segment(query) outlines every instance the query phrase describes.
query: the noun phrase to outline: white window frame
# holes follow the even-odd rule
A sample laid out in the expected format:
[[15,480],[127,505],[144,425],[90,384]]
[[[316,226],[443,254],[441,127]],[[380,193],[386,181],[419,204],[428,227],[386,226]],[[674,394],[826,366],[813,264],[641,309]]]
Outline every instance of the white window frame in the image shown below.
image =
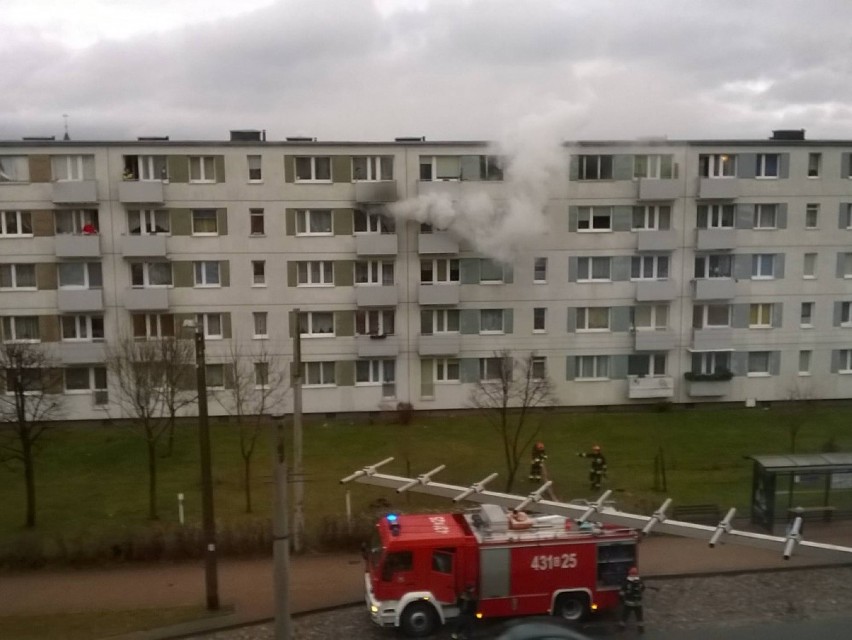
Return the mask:
[[[0,210],[0,238],[7,237],[5,238],[33,237],[32,213],[30,211],[12,210]],[[8,231],[13,225],[16,230],[15,232]],[[30,228],[28,232],[23,231],[26,227]],[[14,221],[10,226],[10,220]]]
[[[578,178],[576,178],[580,181],[613,180],[613,172],[614,156],[611,154],[581,154],[577,156]],[[607,158],[606,162],[602,159]]]
[[506,279],[506,265],[498,261],[483,257],[480,261],[480,278],[479,283],[485,285],[504,284]]
[[534,271],[533,280],[534,284],[547,284],[548,257],[534,257]]
[[[335,320],[333,311],[309,311],[300,313],[299,324],[300,336],[303,338],[335,338]],[[320,330],[320,325],[328,326],[329,318],[331,330],[327,331]]]
[[[394,335],[396,322],[395,309],[387,308],[385,309],[358,309],[356,312],[356,334],[360,335],[381,336]],[[359,331],[359,324],[363,324],[363,331]]]
[[215,156],[188,156],[189,170],[189,182],[196,184],[204,184],[215,183],[217,180]]
[[0,155],[0,184],[5,183],[30,183],[29,162],[27,155]]
[[[93,227],[95,234],[99,231],[99,217],[97,209],[57,209],[54,213],[54,226],[56,235],[82,235],[87,226]],[[62,230],[62,227],[70,227],[70,231]]]
[[812,354],[812,350],[799,350],[798,367],[798,376],[811,376]]
[[631,258],[631,281],[651,280],[655,281],[664,280],[668,280],[670,272],[670,257],[667,255],[636,255]]
[[805,213],[805,229],[818,229],[819,225],[820,203],[807,203]]
[[575,381],[600,381],[609,380],[610,356],[606,355],[578,355],[575,361]]
[[846,328],[852,327],[852,302],[848,301],[841,301],[840,326]]
[[[135,339],[140,340],[146,340],[159,339],[165,337],[174,337],[176,328],[173,314],[167,313],[141,313],[131,315],[131,328]],[[136,331],[136,317],[144,318],[145,328],[144,335],[138,335]],[[164,330],[165,322],[171,323],[171,331],[167,333]]]
[[818,152],[809,152],[808,156],[807,175],[808,179],[816,179],[821,177],[822,159],[822,153]]
[[[133,236],[140,235],[170,235],[170,215],[168,210],[158,209],[137,209],[128,211],[128,233]],[[138,221],[138,230],[135,230],[135,225]]]
[[355,386],[374,386],[395,385],[396,379],[396,360],[391,358],[376,358],[372,359],[362,359],[356,360],[356,365]]
[[[37,280],[36,265],[33,263],[4,263],[0,265],[0,271],[7,270],[9,277],[9,286],[3,286],[1,279],[0,281],[0,290],[4,290],[33,291],[37,290]],[[22,279],[21,272],[27,272],[27,276],[22,276],[25,279],[30,276],[31,285],[21,286],[18,281]]]
[[[294,159],[294,181],[297,183],[323,183],[327,184],[332,182],[332,167],[331,156],[296,156]],[[327,165],[328,178],[318,178],[322,168],[317,165]],[[300,169],[308,168],[308,175],[300,175]],[[300,168],[300,161],[309,160],[308,165],[306,168],[303,161]]]
[[749,306],[749,329],[771,329],[773,320],[774,307],[774,303],[751,303]]
[[547,307],[533,307],[533,333],[542,334],[547,332],[546,325],[547,311]]
[[268,312],[262,311],[257,312],[252,312],[253,330],[253,339],[269,339],[268,326]]
[[[695,267],[694,274],[694,279],[723,279],[725,280],[733,278],[733,264],[734,260],[731,254],[704,254],[695,256],[694,263]],[[727,269],[723,268],[725,265],[727,261]],[[701,269],[698,268],[699,262]]]
[[334,287],[334,268],[333,261],[321,260],[315,260],[313,261],[301,261],[297,262],[297,287]]
[[482,382],[497,382],[502,381],[503,367],[512,365],[509,363],[504,363],[504,357],[495,356],[491,357],[479,358],[479,380]]
[[[265,222],[265,210],[262,208],[249,208],[250,236],[253,237],[260,237],[266,235]],[[259,231],[254,228],[259,225]]]
[[[71,366],[63,368],[63,393],[66,395],[82,395],[89,394],[95,391],[102,391],[107,389],[107,368],[104,366]],[[69,371],[86,372],[87,382],[87,386],[83,388],[68,389],[68,375]],[[102,378],[102,383],[98,383],[98,378]]]
[[[706,352],[694,352],[692,355],[691,370],[693,374],[706,375],[714,374],[721,370],[731,371],[731,351],[708,351]],[[699,365],[697,372],[695,366],[696,358]]]
[[251,286],[257,288],[262,288],[267,286],[266,277],[266,260],[251,260],[252,280]]
[[[246,156],[248,175],[248,182],[256,184],[263,182],[262,165],[262,155],[250,154]],[[253,172],[255,172],[256,176],[253,176]]]
[[754,230],[773,230],[777,229],[778,208],[778,204],[756,204],[754,216]]
[[[171,262],[165,261],[154,261],[152,262],[135,262],[130,264],[131,274],[131,288],[173,288],[174,276]],[[151,283],[151,270],[156,265],[167,265],[169,276],[169,283]],[[134,267],[141,267],[142,271],[142,284],[135,284],[133,281],[133,273]]]
[[220,340],[224,339],[224,313],[201,313],[196,316],[197,327],[201,327],[205,340]]
[[[612,265],[611,257],[596,257],[582,256],[577,258],[577,266],[578,270],[577,279],[577,283],[598,282],[611,282],[611,269]],[[596,265],[599,266],[606,263],[606,269],[607,275],[604,277],[595,277]],[[582,277],[584,270],[586,273],[586,277]]]
[[634,179],[671,179],[677,177],[677,166],[674,161],[674,154],[636,154],[634,157]]
[[[694,305],[693,310],[693,327],[699,329],[731,328],[732,305],[728,303],[706,303],[699,305]],[[710,324],[710,312],[711,308],[722,308],[723,306],[726,311],[726,319],[724,324]],[[700,326],[695,326],[695,308],[701,308]]]
[[[503,335],[505,332],[505,316],[504,309],[490,308],[492,309],[480,309],[480,335]],[[485,329],[486,321],[486,317],[495,319],[499,316],[499,328]],[[487,323],[496,326],[498,323],[492,323]]]
[[843,268],[842,277],[845,279],[852,279],[852,252],[841,252],[843,263]]
[[391,217],[378,212],[374,212],[364,209],[355,209],[353,216],[353,231],[354,235],[369,235],[392,234],[396,232],[395,220]]
[[[424,335],[437,335],[458,334],[460,330],[460,313],[458,309],[450,308],[437,308],[435,309],[424,309],[421,313],[421,333]],[[431,327],[431,331],[427,332],[422,321],[424,314],[430,318]],[[454,329],[450,328],[454,325]]]
[[253,366],[254,380],[254,388],[257,390],[265,390],[270,389],[269,366],[269,361],[256,361]]
[[[311,362],[304,362],[303,388],[327,388],[336,387],[335,365],[335,361],[309,361]],[[315,378],[319,382],[312,382]]]
[[195,288],[221,288],[221,265],[219,261],[193,261],[194,285]]
[[[661,303],[657,305],[649,304],[635,305],[631,311],[632,324],[634,329],[638,331],[651,331],[664,330],[668,328],[669,306]],[[637,319],[637,311],[648,309],[648,324],[638,324]]]
[[205,370],[205,376],[206,388],[209,390],[224,390],[226,386],[225,381],[226,376],[224,363],[206,363]]
[[839,359],[838,366],[838,373],[845,374],[852,374],[852,349],[842,349],[837,351]]
[[544,356],[531,356],[530,369],[530,378],[533,380],[544,380],[547,376],[547,358]]
[[576,323],[575,328],[576,332],[607,332],[611,331],[611,307],[597,306],[599,307],[579,307],[575,309],[575,319]]
[[669,205],[650,204],[652,205],[635,205],[632,210],[631,226],[633,231],[642,231],[667,230],[671,228],[671,213],[672,207]]
[[[64,315],[60,316],[60,336],[62,342],[104,342],[105,338],[104,331],[104,320],[103,316],[97,316],[82,314],[75,315]],[[70,324],[73,328],[73,336],[69,337],[66,333],[66,328]],[[98,329],[99,337],[95,336],[96,323],[99,325]]]
[[[353,156],[351,161],[352,177],[352,182],[369,182],[388,181],[393,180],[393,156]],[[356,177],[356,173],[360,172],[356,165],[364,163],[364,177]]]
[[390,286],[395,284],[395,263],[390,260],[360,260],[355,262],[355,284],[358,286]]
[[[123,180],[154,182],[162,182],[168,180],[168,163],[167,156],[161,155],[137,155],[133,156],[124,156],[124,168]],[[128,167],[128,158],[135,158],[135,176],[132,167],[133,161]],[[157,170],[159,165],[159,173]]]
[[[667,374],[667,353],[638,353],[628,355],[628,375],[635,375],[639,377],[665,377]],[[640,362],[644,365],[642,373],[631,373],[630,361]]]
[[[760,351],[749,351],[747,354],[747,377],[767,377],[771,375],[770,369],[771,351],[762,350]],[[765,357],[765,362],[760,361]]]
[[577,209],[577,231],[581,233],[608,233],[613,231],[613,206],[579,206]]
[[752,271],[751,280],[768,280],[775,279],[776,254],[752,254]]
[[697,212],[697,227],[700,229],[735,229],[736,211],[734,205],[726,204],[717,204],[703,205],[698,205]]
[[804,328],[808,329],[813,328],[813,317],[815,305],[814,301],[805,301],[801,303],[800,310],[800,328]]
[[[429,285],[446,284],[456,284],[460,282],[460,261],[456,258],[435,258],[433,259],[421,259],[421,284]],[[422,279],[423,275],[424,267],[427,263],[430,264],[432,279],[427,281]],[[440,279],[440,272],[444,271],[444,279]]]
[[51,156],[51,163],[53,180],[57,182],[77,182],[94,179],[94,155],[87,155],[78,154],[74,155],[57,155]]
[[437,384],[456,384],[460,382],[460,360],[457,358],[435,358],[433,369],[433,381]]
[[816,279],[816,273],[818,261],[818,254],[815,252],[809,252],[804,254],[803,259],[803,279]]
[[[778,179],[780,175],[781,155],[777,153],[758,153],[756,157],[755,175],[756,179]],[[769,159],[774,158],[775,165],[774,168],[774,173],[770,173],[771,169]]]
[[[296,227],[296,236],[334,236],[334,228],[333,213],[331,209],[295,209]],[[320,226],[321,230],[314,230],[313,226]],[[325,223],[327,221],[327,230]]]
[[[461,180],[461,156],[445,155],[420,156],[419,161],[420,181],[445,181],[456,182]],[[439,165],[445,164],[447,168],[452,170],[448,172],[444,169],[444,175],[439,175]],[[424,167],[429,167],[429,176],[424,175]]]
[[[64,261],[57,263],[57,288],[60,290],[78,290],[103,289],[103,271],[101,262],[86,262]],[[62,284],[62,271],[69,268],[78,268],[82,269],[82,284]]]
[[[2,316],[3,341],[7,343],[41,343],[39,320],[38,316],[33,315],[31,316],[16,315],[16,316]],[[18,337],[18,334],[26,333],[17,325],[25,321],[34,329],[34,337],[30,338]]]
[[718,153],[714,154],[699,154],[699,176],[707,178],[734,178],[737,174],[737,157],[735,154]]
[[[193,236],[219,236],[218,211],[213,208],[199,208],[191,210],[191,223]],[[203,222],[208,222],[212,219],[208,217],[211,212],[214,229],[211,231],[196,230],[196,226]]]

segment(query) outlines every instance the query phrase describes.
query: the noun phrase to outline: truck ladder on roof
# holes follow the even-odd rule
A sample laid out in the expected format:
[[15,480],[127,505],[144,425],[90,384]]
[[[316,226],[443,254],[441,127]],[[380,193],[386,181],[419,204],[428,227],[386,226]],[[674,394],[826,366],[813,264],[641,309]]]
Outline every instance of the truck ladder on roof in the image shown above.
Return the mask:
[[668,498],[652,516],[622,512],[607,505],[606,501],[612,491],[606,491],[598,500],[587,505],[579,505],[543,499],[543,495],[553,483],[549,481],[536,490],[525,496],[485,490],[485,485],[496,477],[496,472],[467,487],[436,482],[431,478],[444,469],[444,464],[415,478],[409,478],[381,473],[376,470],[394,459],[386,458],[378,463],[364,468],[342,479],[341,483],[355,482],[395,489],[398,493],[413,491],[448,498],[456,502],[467,500],[472,502],[495,504],[511,509],[522,510],[533,504],[538,512],[568,517],[583,522],[593,517],[597,521],[636,529],[647,535],[654,531],[668,534],[707,540],[712,549],[723,537],[726,542],[767,549],[781,549],[784,560],[789,559],[796,548],[806,555],[852,563],[852,547],[805,541],[800,534],[802,518],[796,517],[786,536],[775,536],[732,529],[731,522],[736,511],[732,507],[716,527],[668,519],[666,512],[672,501]]

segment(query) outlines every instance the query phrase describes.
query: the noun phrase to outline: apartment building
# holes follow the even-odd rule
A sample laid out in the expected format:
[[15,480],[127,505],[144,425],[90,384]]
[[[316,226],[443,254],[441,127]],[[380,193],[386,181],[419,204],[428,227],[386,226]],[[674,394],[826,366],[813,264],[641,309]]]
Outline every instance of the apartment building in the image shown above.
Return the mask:
[[[173,141],[163,138],[121,142],[30,140],[0,142],[0,329],[3,341],[39,342],[50,348],[63,372],[64,416],[83,419],[118,416],[106,346],[127,335],[141,341],[186,333],[185,320],[196,320],[206,338],[211,413],[224,412],[229,354],[270,354],[286,367],[291,360],[297,308],[305,373],[304,404],[306,412],[374,411],[408,401],[417,409],[466,408],[472,383],[495,375],[495,352],[506,348],[520,358],[534,353],[536,371],[553,379],[559,405],[636,405],[659,402],[741,402],[852,397],[852,141],[808,141],[800,131],[780,131],[765,140],[575,142],[563,145],[565,178],[550,185],[545,212],[547,228],[509,263],[475,252],[472,243],[452,230],[393,217],[388,206],[431,193],[457,200],[473,194],[499,203],[513,196],[503,170],[509,160],[495,156],[488,144],[407,139],[374,143],[327,143],[310,139],[267,140],[258,132],[240,131],[224,142]],[[256,384],[264,385],[268,372],[259,364]]]

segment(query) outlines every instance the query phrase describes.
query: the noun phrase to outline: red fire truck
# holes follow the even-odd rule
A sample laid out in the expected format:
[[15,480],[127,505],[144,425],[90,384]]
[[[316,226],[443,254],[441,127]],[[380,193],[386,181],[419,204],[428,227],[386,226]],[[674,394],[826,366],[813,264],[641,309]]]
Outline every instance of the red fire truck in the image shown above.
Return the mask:
[[554,515],[535,516],[484,503],[474,510],[463,513],[405,515],[388,514],[377,523],[371,545],[366,554],[366,601],[373,620],[381,626],[398,627],[408,636],[420,637],[432,634],[439,625],[458,615],[457,598],[467,585],[472,585],[479,598],[478,616],[483,618],[551,614],[577,621],[596,611],[604,611],[617,607],[619,589],[629,570],[636,562],[637,532],[632,529],[589,523],[578,525],[570,518]]

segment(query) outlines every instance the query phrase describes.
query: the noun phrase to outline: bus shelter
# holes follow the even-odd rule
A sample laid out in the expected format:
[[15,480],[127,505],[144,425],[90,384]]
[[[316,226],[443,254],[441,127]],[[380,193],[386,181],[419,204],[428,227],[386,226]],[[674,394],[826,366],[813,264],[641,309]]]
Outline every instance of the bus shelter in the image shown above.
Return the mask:
[[756,455],[751,457],[754,463],[753,470],[751,510],[751,521],[775,533],[782,531],[792,519],[799,515],[806,521],[818,520],[825,521],[852,517],[852,453],[823,453],[817,454],[783,455]]

